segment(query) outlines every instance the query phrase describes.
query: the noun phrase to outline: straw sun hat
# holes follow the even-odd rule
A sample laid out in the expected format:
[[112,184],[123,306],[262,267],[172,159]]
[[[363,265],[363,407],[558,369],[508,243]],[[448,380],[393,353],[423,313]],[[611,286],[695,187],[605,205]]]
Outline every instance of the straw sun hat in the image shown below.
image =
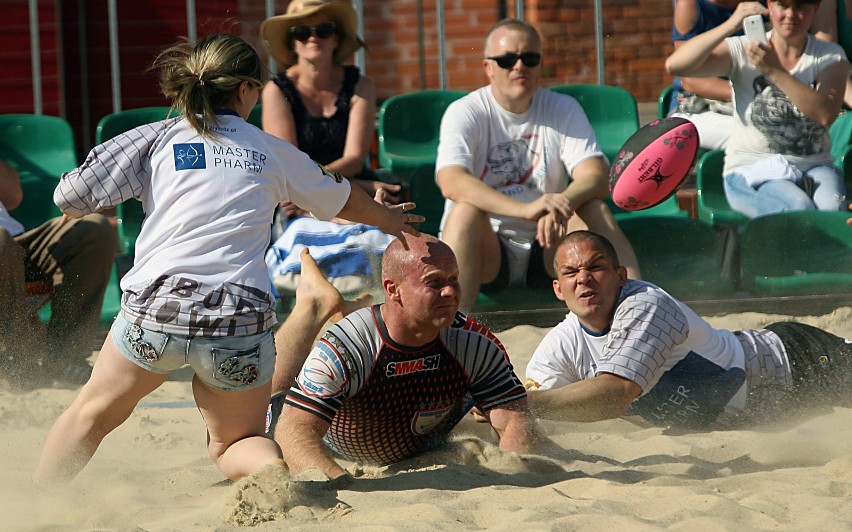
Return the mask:
[[357,16],[349,1],[340,0],[292,0],[288,6],[286,14],[272,17],[263,21],[260,26],[260,35],[264,45],[272,57],[281,65],[291,65],[297,63],[297,58],[293,48],[293,41],[290,35],[290,29],[300,24],[303,19],[318,13],[326,14],[338,27],[339,44],[334,53],[334,62],[340,64],[349,59],[352,54],[363,46],[363,42],[357,35]]

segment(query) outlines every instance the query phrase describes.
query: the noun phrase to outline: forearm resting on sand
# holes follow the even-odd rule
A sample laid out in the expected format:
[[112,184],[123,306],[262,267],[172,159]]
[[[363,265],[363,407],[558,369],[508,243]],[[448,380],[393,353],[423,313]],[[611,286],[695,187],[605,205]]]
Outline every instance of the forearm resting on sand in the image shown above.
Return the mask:
[[590,422],[621,417],[628,409],[632,403],[641,393],[641,388],[634,382],[612,374],[602,374],[594,378],[572,383],[560,388],[548,390],[527,392],[531,412],[539,417],[561,421],[571,421]]
[[292,473],[298,474],[308,469],[318,469],[331,479],[335,479],[343,475],[348,475],[347,471],[338,465],[331,455],[330,451],[323,442],[323,438],[329,428],[329,424],[312,414],[285,404],[275,432],[275,440],[281,448],[284,459]]
[[537,429],[535,421],[529,413],[526,399],[520,399],[504,406],[495,408],[484,414],[499,437],[499,448],[503,451],[511,451],[523,454],[532,454],[538,452],[540,445],[541,437]]

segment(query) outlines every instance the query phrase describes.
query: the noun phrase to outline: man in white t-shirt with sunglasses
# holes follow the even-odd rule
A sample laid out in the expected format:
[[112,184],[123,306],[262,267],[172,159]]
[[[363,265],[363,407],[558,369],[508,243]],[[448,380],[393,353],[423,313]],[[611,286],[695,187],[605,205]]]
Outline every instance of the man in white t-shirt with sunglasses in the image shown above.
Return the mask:
[[458,257],[463,310],[470,311],[480,290],[489,293],[509,286],[549,287],[552,277],[553,246],[569,231],[587,228],[602,234],[612,241],[632,278],[640,277],[633,248],[617,225],[604,200],[608,197],[608,161],[598,147],[593,129],[581,106],[571,97],[541,88],[542,40],[534,27],[520,20],[506,19],[493,26],[486,39],[483,69],[490,83],[451,104],[443,116],[436,165],[436,180],[446,200],[440,235]]

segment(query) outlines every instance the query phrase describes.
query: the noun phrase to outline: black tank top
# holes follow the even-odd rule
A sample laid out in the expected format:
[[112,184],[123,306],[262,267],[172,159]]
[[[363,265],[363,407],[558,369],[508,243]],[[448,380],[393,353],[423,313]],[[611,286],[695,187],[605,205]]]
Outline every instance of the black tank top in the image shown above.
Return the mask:
[[349,120],[350,106],[355,87],[360,77],[358,68],[348,64],[344,69],[343,85],[336,99],[336,110],[334,114],[328,117],[310,115],[303,102],[292,80],[283,72],[273,79],[274,83],[279,87],[290,104],[294,116],[299,150],[308,154],[314,161],[325,165],[343,156]]

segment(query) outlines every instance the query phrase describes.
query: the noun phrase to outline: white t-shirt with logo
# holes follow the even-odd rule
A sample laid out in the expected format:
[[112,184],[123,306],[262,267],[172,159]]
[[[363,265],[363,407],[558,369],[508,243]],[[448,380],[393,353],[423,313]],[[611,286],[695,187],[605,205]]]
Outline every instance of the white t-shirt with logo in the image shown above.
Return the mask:
[[[750,63],[746,55],[745,47],[748,37],[740,36],[726,39],[729,48],[733,66],[729,75],[733,89],[734,117],[734,127],[726,149],[725,175],[737,168],[753,164],[773,154],[781,154],[790,163],[804,172],[816,165],[832,164],[831,141],[828,128],[807,116],[794,105],[786,94],[771,83],[766,76]],[[790,74],[809,87],[815,88],[819,74],[827,68],[847,58],[843,48],[836,43],[824,41],[809,35],[804,52]]]
[[[534,201],[544,193],[560,193],[568,186],[570,175],[576,165],[591,157],[603,157],[588,119],[579,103],[572,97],[541,88],[535,93],[529,111],[518,114],[507,111],[495,101],[490,85],[479,89],[452,103],[443,115],[436,164],[436,173],[447,166],[460,166],[496,190],[519,201],[527,203]],[[497,233],[505,237],[530,242],[535,238],[536,222],[512,217],[491,215],[491,223]],[[455,203],[448,199],[445,204],[441,229]]]
[[271,283],[263,257],[269,243],[274,210],[281,200],[290,200],[325,221],[337,215],[349,197],[350,183],[331,175],[291,144],[266,133],[237,116],[221,115],[213,137],[201,137],[181,118],[141,126],[92,149],[82,166],[64,175],[53,197],[64,212],[86,214],[135,198],[142,202],[146,215],[136,244],[134,265],[122,280],[122,314],[127,320],[147,328],[182,335],[225,336],[258,334],[276,323]]

